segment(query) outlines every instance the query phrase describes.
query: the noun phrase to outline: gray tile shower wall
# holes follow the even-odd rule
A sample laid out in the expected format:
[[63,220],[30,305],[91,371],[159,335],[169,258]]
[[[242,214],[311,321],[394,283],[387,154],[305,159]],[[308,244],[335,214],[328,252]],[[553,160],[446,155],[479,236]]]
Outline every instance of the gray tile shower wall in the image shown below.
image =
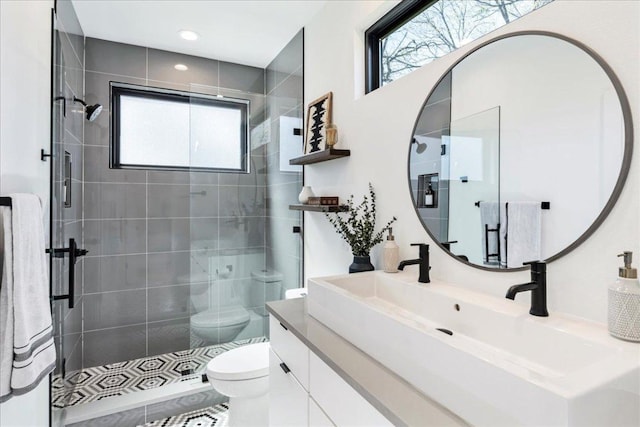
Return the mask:
[[302,235],[292,233],[293,226],[301,226],[302,213],[288,209],[288,205],[297,203],[303,179],[301,167],[291,169],[288,164],[288,159],[302,155],[302,137],[291,138],[281,138],[281,121],[291,119],[297,119],[301,129],[303,114],[303,30],[301,30],[266,68],[266,84],[271,140],[267,147],[266,165],[267,219],[266,239],[268,268],[283,275],[283,289],[303,287],[301,266],[302,252]]
[[[211,275],[230,262],[234,263],[232,292],[243,297],[243,303],[249,308],[247,293],[252,270],[265,268],[265,242],[266,146],[251,150],[251,174],[219,174],[215,173],[109,169],[109,81],[250,99],[250,127],[260,124],[266,116],[265,73],[263,69],[87,37],[85,90],[88,103],[101,103],[106,109],[97,121],[85,123],[84,168],[84,226],[85,244],[91,252],[85,260],[84,311],[84,368],[190,348],[189,319],[196,309],[192,296],[197,292],[198,309],[215,304],[217,296],[208,289]],[[176,71],[173,66],[178,63],[188,65],[189,71]],[[255,261],[246,267],[248,257]]]
[[[147,356],[147,325],[143,323],[135,325],[116,328],[103,329],[94,331],[84,331],[84,356],[83,358],[85,367],[90,367],[138,358]],[[142,306],[142,310],[146,309]]]

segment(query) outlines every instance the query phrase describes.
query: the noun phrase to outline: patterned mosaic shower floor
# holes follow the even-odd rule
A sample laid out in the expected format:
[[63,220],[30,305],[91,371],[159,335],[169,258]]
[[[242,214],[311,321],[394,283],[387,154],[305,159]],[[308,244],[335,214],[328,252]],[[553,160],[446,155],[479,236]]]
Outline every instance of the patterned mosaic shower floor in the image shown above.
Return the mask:
[[182,414],[148,423],[137,427],[215,427],[228,427],[228,404],[222,403],[211,407]]
[[[55,377],[52,385],[53,391],[53,405],[58,408],[68,407],[91,402],[107,398],[155,388],[178,382],[200,378],[208,362],[215,356],[234,348],[249,344],[268,341],[266,337],[259,337],[250,339],[154,356],[126,361],[67,373],[67,377],[65,381],[59,376]],[[75,385],[72,387],[64,387],[64,381]],[[201,424],[202,426],[211,425],[221,425],[219,420],[217,424]],[[200,425],[196,423],[184,425]]]

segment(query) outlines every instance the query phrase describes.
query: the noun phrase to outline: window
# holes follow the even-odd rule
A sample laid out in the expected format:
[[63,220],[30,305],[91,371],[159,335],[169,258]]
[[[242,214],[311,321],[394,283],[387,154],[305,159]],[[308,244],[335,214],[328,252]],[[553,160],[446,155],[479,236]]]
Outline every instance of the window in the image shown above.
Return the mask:
[[365,32],[366,54],[366,93],[370,92],[403,76],[437,58],[441,57],[482,36],[517,19],[522,16],[549,3],[554,0],[404,0]]
[[212,96],[116,83],[111,83],[112,130],[111,135],[111,168],[212,171],[219,172],[248,172],[248,113],[249,101]]

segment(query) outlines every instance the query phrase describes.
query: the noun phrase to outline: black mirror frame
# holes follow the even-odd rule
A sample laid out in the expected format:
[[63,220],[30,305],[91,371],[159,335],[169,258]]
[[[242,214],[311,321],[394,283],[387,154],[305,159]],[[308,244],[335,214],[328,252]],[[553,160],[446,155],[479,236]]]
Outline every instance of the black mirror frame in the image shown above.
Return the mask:
[[[630,169],[633,151],[633,126],[630,105],[622,84],[613,70],[600,55],[584,44],[572,38],[557,33],[546,31],[526,30],[501,35],[486,41],[473,48],[452,64],[441,76],[431,90],[419,109],[418,118],[424,109],[430,97],[442,81],[458,64],[483,47],[503,39],[526,35],[536,35],[552,37],[565,41],[579,48],[586,53],[600,65],[610,80],[614,87],[620,103],[624,122],[624,147],[623,158],[619,175],[611,195],[599,215],[589,227],[575,241],[559,252],[543,261],[547,263],[553,262],[571,252],[587,240],[600,226],[605,220],[617,202],[623,190]],[[433,242],[451,257],[462,263],[477,269],[493,272],[511,272],[527,270],[527,266],[514,268],[498,269],[475,264],[462,259],[455,255],[438,241],[421,219],[419,220]],[[407,173],[409,193],[415,213],[420,218],[411,187],[410,162],[412,141],[409,141],[407,157]],[[418,121],[417,119],[411,134],[412,138],[416,131]]]

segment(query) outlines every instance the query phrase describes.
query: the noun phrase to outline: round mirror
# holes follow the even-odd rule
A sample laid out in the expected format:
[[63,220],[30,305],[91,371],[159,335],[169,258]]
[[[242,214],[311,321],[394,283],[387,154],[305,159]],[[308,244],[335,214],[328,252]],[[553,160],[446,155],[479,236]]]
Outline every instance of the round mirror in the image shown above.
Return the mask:
[[449,69],[428,96],[417,120],[409,149],[408,168],[410,189],[417,214],[431,237],[454,257],[479,268],[502,270],[522,268],[524,262],[535,260],[551,261],[565,254],[583,242],[603,221],[621,192],[630,164],[632,149],[632,128],[628,101],[617,78],[600,57],[577,42],[550,33],[528,32],[501,37],[478,47]]

